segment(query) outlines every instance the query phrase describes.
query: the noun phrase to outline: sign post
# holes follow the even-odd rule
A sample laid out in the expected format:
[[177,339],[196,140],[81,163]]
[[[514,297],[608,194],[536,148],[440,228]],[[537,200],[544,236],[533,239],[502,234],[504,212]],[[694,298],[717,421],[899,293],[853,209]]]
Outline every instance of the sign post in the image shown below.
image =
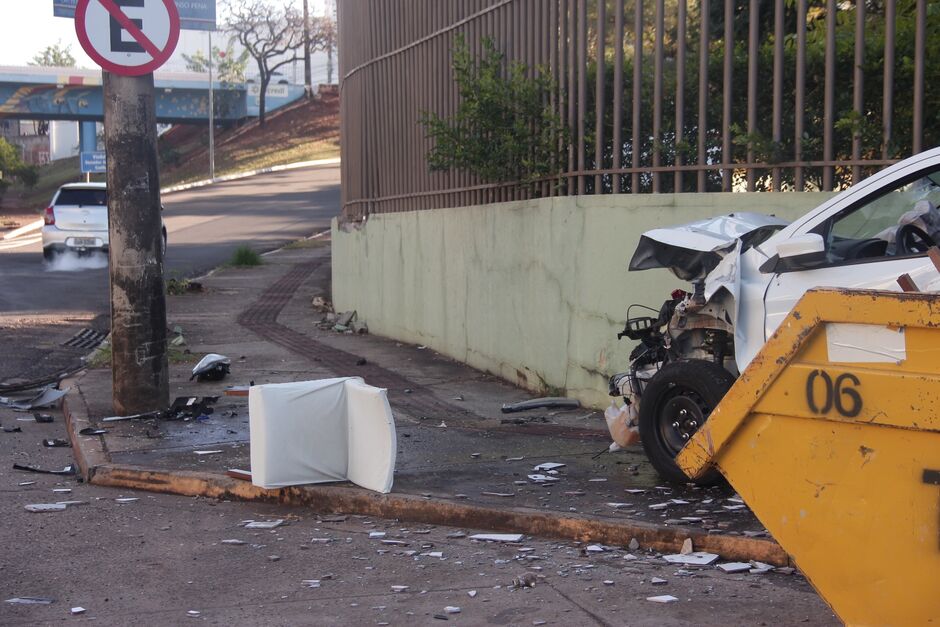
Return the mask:
[[126,415],[163,409],[169,404],[165,297],[163,273],[163,255],[153,72],[171,56],[179,37],[180,21],[174,0],[78,0],[75,9],[75,26],[80,43],[88,55],[103,68],[104,118],[109,219],[113,402],[115,414]]

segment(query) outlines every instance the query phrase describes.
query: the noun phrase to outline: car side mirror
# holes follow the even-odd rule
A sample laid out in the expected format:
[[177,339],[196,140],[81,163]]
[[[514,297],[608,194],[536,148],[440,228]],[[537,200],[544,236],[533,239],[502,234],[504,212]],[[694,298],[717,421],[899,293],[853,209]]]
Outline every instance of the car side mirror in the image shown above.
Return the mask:
[[777,244],[777,253],[761,266],[760,271],[766,273],[775,273],[812,268],[825,260],[825,242],[822,236],[816,233],[805,233],[782,241]]

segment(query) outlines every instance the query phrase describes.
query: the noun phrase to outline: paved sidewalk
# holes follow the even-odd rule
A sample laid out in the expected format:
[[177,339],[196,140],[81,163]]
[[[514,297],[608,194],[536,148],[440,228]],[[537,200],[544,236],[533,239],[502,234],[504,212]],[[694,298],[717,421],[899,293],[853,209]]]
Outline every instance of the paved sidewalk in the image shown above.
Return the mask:
[[[435,354],[430,350],[370,335],[346,335],[316,328],[322,316],[309,306],[314,296],[330,297],[330,261],[328,241],[310,241],[266,256],[264,265],[253,268],[225,268],[202,281],[206,291],[169,298],[169,325],[182,328],[194,361],[210,351],[232,357],[232,374],[222,383],[188,382],[192,363],[171,364],[172,396],[218,396],[226,386],[303,380],[350,375],[362,376],[367,383],[386,388],[397,421],[399,452],[393,493],[437,503],[552,515],[614,525],[638,525],[663,531],[673,545],[688,536],[712,537],[736,548],[737,559],[752,548],[765,558],[768,545],[783,554],[767,537],[765,530],[727,486],[709,489],[663,484],[638,446],[622,453],[596,455],[610,444],[601,413],[590,409],[502,414],[501,404],[531,398],[528,393],[491,376]],[[208,420],[184,422],[146,420],[101,424],[110,430],[103,439],[104,454],[111,463],[166,472],[192,471],[222,475],[230,468],[249,469],[247,397],[221,396]],[[70,407],[88,415],[91,422],[111,414],[110,370],[90,370],[78,383],[83,403],[70,401]],[[528,479],[536,463],[563,462],[555,483],[538,484]],[[221,450],[221,454],[195,455],[194,450]]]

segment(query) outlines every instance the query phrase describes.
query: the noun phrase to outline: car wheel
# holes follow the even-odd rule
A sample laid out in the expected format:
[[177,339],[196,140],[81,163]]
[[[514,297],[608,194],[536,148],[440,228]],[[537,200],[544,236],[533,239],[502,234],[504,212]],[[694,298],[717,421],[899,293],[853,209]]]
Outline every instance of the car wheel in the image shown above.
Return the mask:
[[52,263],[56,258],[58,254],[54,249],[50,247],[51,248],[43,248],[43,258],[46,263]]
[[[679,483],[687,483],[691,480],[676,463],[675,458],[684,445],[702,425],[735,381],[734,376],[726,370],[714,363],[702,360],[685,360],[666,364],[650,381],[644,390],[640,404],[639,427],[642,443],[650,462],[660,475],[668,480]],[[700,485],[712,485],[722,480],[718,469],[712,469],[694,482]]]

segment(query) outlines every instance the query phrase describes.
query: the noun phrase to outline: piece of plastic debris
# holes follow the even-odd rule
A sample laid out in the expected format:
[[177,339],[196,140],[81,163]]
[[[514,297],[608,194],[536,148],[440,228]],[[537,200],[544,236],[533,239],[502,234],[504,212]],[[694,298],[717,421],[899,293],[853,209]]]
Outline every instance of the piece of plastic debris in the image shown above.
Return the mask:
[[39,413],[34,413],[34,419],[36,423],[47,424],[54,422],[54,418],[52,415]]
[[589,553],[600,553],[606,551],[605,547],[596,544],[594,545],[590,545],[586,547],[585,551]]
[[37,482],[33,481],[27,481],[23,482],[20,482],[19,481],[18,486],[26,486],[33,485]]
[[242,540],[238,539],[227,539],[219,542],[224,545],[240,546],[246,544],[246,542]]
[[309,588],[320,588],[321,584],[320,580],[311,579],[309,580],[302,580],[302,585]]
[[3,427],[3,431],[6,433],[21,433],[22,431],[21,427],[17,426],[13,427]]
[[633,561],[638,559],[637,556],[628,553],[623,556],[623,559],[627,561]]
[[422,556],[430,557],[435,558],[443,558],[443,552],[439,551],[433,551],[431,552],[426,552],[419,554]]
[[678,601],[677,597],[670,595],[661,595],[657,596],[647,597],[647,601],[659,603],[669,603]]
[[663,503],[658,503],[649,505],[648,508],[652,510],[662,510],[667,508],[670,504],[669,502],[665,502]]
[[384,539],[380,542],[384,545],[399,546],[408,546],[408,542],[400,540]]
[[484,496],[490,496],[506,498],[513,497],[516,495],[512,493],[488,492],[485,491],[480,494]]
[[504,460],[507,462],[523,461],[526,458],[519,456],[521,457],[508,457]]
[[70,446],[70,441],[63,439],[43,439],[42,443],[44,447],[66,447]]
[[46,470],[36,466],[14,463],[12,469],[43,474],[66,475],[75,475],[75,469],[74,465],[65,466],[62,470]]
[[751,569],[751,564],[744,562],[728,562],[726,563],[718,564],[717,568],[726,573],[736,573],[748,571]]
[[116,503],[123,504],[131,503],[139,501],[139,497],[123,497],[119,498],[114,499]]
[[195,455],[202,456],[215,454],[219,454],[223,452],[222,450],[196,450],[198,451],[193,451]]
[[24,509],[29,512],[40,513],[60,511],[64,511],[67,507],[67,505],[59,503],[41,503],[39,504],[29,504],[24,506]]
[[631,504],[630,503],[608,502],[606,505],[615,509],[621,509],[626,508],[631,506]]
[[102,435],[108,432],[106,429],[95,428],[91,427],[87,427],[79,430],[79,435],[88,436]]
[[738,511],[746,508],[746,505],[724,505],[723,508],[730,511]]
[[511,583],[511,587],[516,588],[534,588],[538,578],[532,573],[525,573],[513,579]]
[[201,614],[201,612],[193,610],[190,610],[186,612],[189,617],[199,617]]
[[603,482],[607,482],[607,479],[605,478],[592,478],[587,481],[589,482],[598,482],[596,483]]
[[694,552],[693,542],[691,538],[686,538],[683,543],[679,554],[686,555],[690,554]]
[[668,583],[666,579],[661,578],[657,577],[652,577],[650,581],[651,585],[664,585]]
[[136,414],[120,416],[112,416],[98,419],[100,420],[98,421],[107,423],[141,419],[159,418],[165,413],[161,411],[151,411],[153,412],[148,412]]
[[549,462],[545,462],[534,467],[533,470],[536,471],[547,471],[556,470],[562,468],[567,465],[563,463]]
[[475,534],[468,537],[473,540],[492,542],[521,542],[524,537],[524,534]]
[[477,591],[475,590],[469,590],[467,593],[470,598],[475,598],[477,595]]
[[461,612],[461,608],[457,606],[446,606],[444,609],[445,613],[450,614],[457,614]]
[[528,479],[536,483],[547,483],[556,482],[561,479],[542,474],[528,474]]
[[231,360],[227,357],[219,354],[210,353],[204,357],[194,366],[190,380],[196,379],[199,381],[218,381],[223,379],[230,371]]
[[773,571],[775,567],[769,564],[757,561],[751,560],[750,562],[751,568],[749,571],[750,574],[764,574]]
[[448,533],[446,537],[449,539],[457,539],[464,538],[468,535],[466,533],[461,531],[457,531],[457,532]]
[[45,597],[16,597],[5,600],[6,603],[28,605],[48,605],[54,603],[54,599]]
[[633,494],[641,494],[646,492],[646,490],[644,489],[626,489],[624,490],[626,493]]
[[280,556],[276,555],[269,555],[268,557],[268,561],[275,562],[280,561]]
[[59,390],[51,386],[47,386],[39,390],[33,390],[21,396],[0,397],[0,405],[5,405],[13,409],[26,410],[45,408],[53,405],[67,393],[71,389]]
[[687,565],[709,565],[719,559],[719,555],[705,552],[694,552],[689,554],[682,554],[664,555],[663,558],[669,563]]
[[273,529],[280,526],[284,524],[285,521],[282,519],[278,519],[271,521],[254,521],[248,522],[245,526],[246,529]]
[[392,585],[390,587],[393,593],[400,593],[405,591],[409,589],[409,586],[405,585]]
[[386,532],[382,532],[374,531],[369,533],[369,538],[372,539],[381,539],[386,537]]
[[514,403],[504,404],[501,409],[502,413],[512,413],[543,408],[572,409],[576,409],[581,407],[580,401],[572,398],[556,397],[545,397]]
[[53,488],[52,491],[54,493],[60,493],[67,494],[72,492],[72,488]]
[[79,615],[84,613],[87,611],[85,607],[77,606],[70,609],[70,613],[73,615]]

